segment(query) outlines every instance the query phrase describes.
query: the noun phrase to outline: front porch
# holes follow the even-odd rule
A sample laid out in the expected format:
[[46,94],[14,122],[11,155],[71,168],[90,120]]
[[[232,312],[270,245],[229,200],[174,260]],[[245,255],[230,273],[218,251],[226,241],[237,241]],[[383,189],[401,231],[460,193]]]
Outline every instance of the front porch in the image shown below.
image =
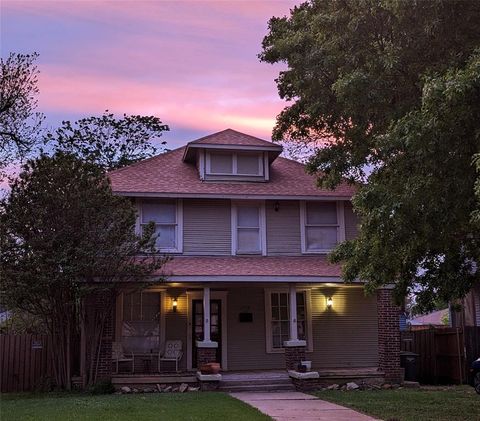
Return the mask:
[[[376,367],[357,369],[347,369],[337,368],[325,370],[314,370],[308,373],[319,373],[314,381],[299,383],[298,379],[292,378],[286,370],[268,370],[234,371],[222,372],[222,379],[217,383],[218,390],[228,392],[255,391],[273,391],[306,390],[337,384],[342,385],[352,381],[358,384],[378,385],[384,382],[384,373],[378,371]],[[142,388],[162,390],[167,386],[177,387],[181,384],[187,384],[191,387],[199,387],[200,383],[195,373],[189,372],[182,373],[158,374],[117,374],[112,376],[112,382],[117,389],[126,386],[133,388]]]
[[[391,304],[389,295],[382,291],[377,297],[365,297],[361,286],[347,286],[343,284],[321,284],[244,282],[240,283],[206,283],[165,284],[132,294],[128,287],[119,295],[113,316],[112,344],[120,343],[126,355],[135,354],[134,368],[130,361],[120,363],[117,373],[116,362],[111,360],[111,373],[115,384],[139,383],[158,384],[196,381],[197,368],[208,361],[221,364],[222,381],[262,381],[272,373],[281,373],[281,377],[287,376],[287,370],[297,370],[301,361],[311,361],[311,372],[316,372],[322,382],[339,382],[345,379],[358,379],[377,378],[397,371],[395,340],[398,328],[398,309]],[[181,354],[176,374],[175,361],[163,362],[158,370],[158,360],[169,340],[181,343]],[[234,380],[233,376],[242,377]]]

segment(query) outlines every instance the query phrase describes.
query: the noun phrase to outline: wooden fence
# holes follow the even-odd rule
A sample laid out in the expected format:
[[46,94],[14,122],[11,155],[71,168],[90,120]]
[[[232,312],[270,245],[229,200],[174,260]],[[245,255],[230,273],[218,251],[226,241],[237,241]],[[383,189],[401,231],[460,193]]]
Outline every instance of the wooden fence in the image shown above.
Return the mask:
[[52,345],[49,336],[43,335],[23,334],[25,335],[0,335],[0,363],[1,377],[0,390],[2,393],[9,392],[14,392],[31,391],[47,387],[53,376],[51,353]]
[[480,356],[480,327],[467,327],[465,328],[431,328],[426,330],[406,331],[402,332],[401,349],[419,354],[417,361],[417,369],[418,381],[425,384],[459,384],[467,382],[468,369],[472,361]]

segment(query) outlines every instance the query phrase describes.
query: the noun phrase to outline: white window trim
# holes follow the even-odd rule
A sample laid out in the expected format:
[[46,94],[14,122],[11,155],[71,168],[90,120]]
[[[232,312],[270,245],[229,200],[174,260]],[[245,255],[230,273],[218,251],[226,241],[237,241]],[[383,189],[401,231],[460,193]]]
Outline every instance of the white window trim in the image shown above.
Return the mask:
[[[157,248],[157,252],[172,253],[183,253],[183,201],[184,200],[180,199],[175,200],[176,208],[175,238],[176,248]],[[137,225],[137,230],[138,234],[141,234],[141,229],[142,225],[146,225],[148,223],[143,223],[143,210],[142,203],[138,201],[137,205],[139,214]],[[158,225],[174,225],[172,224],[155,224]]]
[[[272,341],[272,329],[271,306],[271,293],[285,293],[289,294],[289,288],[264,288],[265,308],[265,321],[266,343],[266,352],[270,354],[280,354],[285,352],[285,348],[274,348]],[[311,290],[307,288],[299,288],[295,291],[305,293],[306,317],[307,342],[306,351],[309,352],[313,352],[313,337],[311,305]]]
[[[267,256],[266,230],[266,214],[265,201],[231,201],[231,254],[234,255],[246,256],[253,255],[260,255]],[[258,205],[260,211],[259,216],[260,246],[261,249],[260,252],[242,253],[237,253],[237,207],[242,205]]]
[[[140,292],[155,293],[153,292],[160,293],[160,321],[159,319],[160,327],[160,339],[159,337],[160,345],[159,343],[160,350],[164,349],[166,334],[165,330],[166,328],[165,317],[165,313],[166,305],[168,305],[166,298],[165,289],[161,288],[154,288],[156,287],[143,290]],[[115,324],[115,341],[121,342],[122,338],[123,309],[124,295],[129,293],[128,290],[117,295],[116,300],[116,309],[115,313],[116,317]]]
[[[307,219],[306,212],[306,201],[300,201],[300,219],[301,241],[301,248],[302,254],[327,254],[332,251],[332,249],[310,250],[307,249],[306,238],[306,223]],[[344,201],[336,201],[337,217],[337,245],[345,240],[345,226],[344,205]]]
[[[238,155],[243,153],[231,152],[232,158],[232,173],[217,173],[211,171],[211,153],[216,153],[208,151],[206,153],[206,163],[205,170],[207,175],[218,176],[231,176],[254,177],[260,177],[264,176],[264,153],[257,153],[258,159],[258,163],[259,173],[255,174],[250,174],[238,173],[237,168],[237,159]],[[255,154],[254,152],[250,154]]]

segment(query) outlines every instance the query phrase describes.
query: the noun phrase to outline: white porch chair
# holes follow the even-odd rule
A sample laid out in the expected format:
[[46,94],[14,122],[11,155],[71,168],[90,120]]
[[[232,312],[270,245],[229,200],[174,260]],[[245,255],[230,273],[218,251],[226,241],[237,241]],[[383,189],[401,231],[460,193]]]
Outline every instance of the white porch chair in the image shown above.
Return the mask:
[[158,364],[158,371],[161,372],[161,362],[166,361],[175,362],[176,371],[178,374],[178,364],[181,359],[183,355],[182,346],[182,340],[167,340],[165,344],[165,349],[159,353]]
[[131,372],[134,373],[135,366],[134,355],[133,353],[129,355],[126,355],[122,346],[121,342],[113,342],[112,345],[112,359],[116,364],[116,374],[120,373],[119,372],[119,363],[122,362],[131,362],[132,364],[131,368]]

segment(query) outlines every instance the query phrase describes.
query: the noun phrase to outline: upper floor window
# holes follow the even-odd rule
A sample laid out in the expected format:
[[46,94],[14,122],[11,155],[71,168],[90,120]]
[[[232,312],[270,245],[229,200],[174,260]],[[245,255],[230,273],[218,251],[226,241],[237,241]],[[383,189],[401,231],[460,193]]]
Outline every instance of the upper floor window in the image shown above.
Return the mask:
[[180,252],[182,247],[181,222],[181,204],[175,200],[168,201],[155,201],[142,203],[141,210],[141,224],[142,228],[151,222],[155,222],[156,247],[159,251],[168,252]]
[[332,201],[316,202],[303,202],[301,217],[302,215],[302,251],[305,253],[325,253],[331,251],[338,243],[344,239],[343,228],[341,210],[343,210],[342,204]]
[[264,219],[265,215],[264,206],[260,203],[236,203],[232,209],[233,214],[232,245],[232,254],[263,254],[265,250],[264,244],[265,232],[264,228],[265,224]]
[[263,154],[254,152],[219,152],[208,152],[206,162],[206,172],[210,175],[225,175],[248,176],[263,176]]

